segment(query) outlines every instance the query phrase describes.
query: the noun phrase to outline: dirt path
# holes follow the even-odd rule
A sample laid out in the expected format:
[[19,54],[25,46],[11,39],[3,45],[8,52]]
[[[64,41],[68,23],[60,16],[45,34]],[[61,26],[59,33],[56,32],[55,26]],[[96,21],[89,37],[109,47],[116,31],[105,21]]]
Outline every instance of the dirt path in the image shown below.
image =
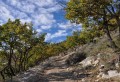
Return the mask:
[[[48,60],[49,62],[49,66],[45,69],[44,69],[42,73],[43,73],[44,78],[46,78],[45,82],[79,82],[80,78],[77,78],[74,73],[74,67],[70,67],[72,66],[68,67],[66,66],[65,61],[68,57],[69,56],[60,57],[62,56],[57,56],[53,57]],[[42,82],[43,80],[42,81],[38,81],[38,82]]]
[[69,56],[70,55],[63,56],[59,55],[59,56],[50,57],[50,58],[43,62],[39,65],[34,67],[35,68],[31,68],[26,72],[22,73],[18,75],[14,78],[13,82],[82,82],[81,79],[87,76],[85,75],[82,74],[82,75],[76,72],[75,73],[75,68],[74,66],[70,66],[68,67],[65,62],[65,61]]

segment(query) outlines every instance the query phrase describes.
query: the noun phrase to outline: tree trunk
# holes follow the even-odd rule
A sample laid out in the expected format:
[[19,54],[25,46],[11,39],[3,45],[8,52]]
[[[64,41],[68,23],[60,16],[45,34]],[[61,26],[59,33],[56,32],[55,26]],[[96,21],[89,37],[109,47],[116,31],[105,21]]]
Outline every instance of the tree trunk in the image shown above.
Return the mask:
[[22,64],[22,54],[20,54],[19,63],[18,68],[18,72],[21,72]]
[[15,76],[15,73],[12,66],[12,62],[13,50],[11,46],[10,51],[8,63],[8,68],[6,68],[10,70],[9,71],[8,75],[11,79],[11,82],[12,82],[12,77]]
[[108,22],[106,16],[106,12],[107,11],[103,10],[104,13],[103,18],[103,27],[104,25],[105,32],[107,35],[108,39],[110,42],[112,48],[118,48],[114,41],[113,40],[110,34],[110,32],[108,26]]
[[118,34],[120,40],[120,19],[117,15],[116,18],[116,19],[119,31],[119,36]]
[[118,48],[114,41],[113,40],[110,34],[110,32],[107,25],[104,25],[105,31],[107,35],[108,39],[110,42],[112,48]]

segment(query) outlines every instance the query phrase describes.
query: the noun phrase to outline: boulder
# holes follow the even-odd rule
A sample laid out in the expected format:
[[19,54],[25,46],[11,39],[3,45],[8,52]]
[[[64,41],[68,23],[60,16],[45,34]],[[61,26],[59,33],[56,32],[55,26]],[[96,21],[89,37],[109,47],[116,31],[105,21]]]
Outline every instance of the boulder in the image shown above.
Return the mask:
[[92,55],[91,57],[88,57],[78,64],[82,64],[83,67],[87,67],[88,66],[93,65],[95,59]]
[[96,77],[103,78],[110,78],[118,76],[120,77],[120,73],[118,72],[116,71],[118,70],[109,70],[106,75],[104,72],[100,72],[98,76]]

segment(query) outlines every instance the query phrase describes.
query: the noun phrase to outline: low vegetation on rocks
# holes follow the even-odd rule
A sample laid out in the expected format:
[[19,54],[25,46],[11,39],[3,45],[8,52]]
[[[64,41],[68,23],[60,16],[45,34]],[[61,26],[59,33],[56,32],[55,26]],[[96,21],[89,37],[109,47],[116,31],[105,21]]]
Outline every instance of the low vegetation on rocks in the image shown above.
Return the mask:
[[67,60],[66,59],[66,64],[69,65],[73,65],[79,62],[80,62],[86,58],[86,54],[83,52],[76,52],[72,54],[71,54]]

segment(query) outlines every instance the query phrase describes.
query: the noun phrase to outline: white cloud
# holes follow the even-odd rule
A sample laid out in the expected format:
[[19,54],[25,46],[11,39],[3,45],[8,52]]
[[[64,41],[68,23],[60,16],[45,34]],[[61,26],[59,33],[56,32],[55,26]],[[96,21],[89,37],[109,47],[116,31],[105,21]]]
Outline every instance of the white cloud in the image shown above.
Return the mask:
[[[35,12],[35,5],[32,4],[25,4],[20,6],[19,8],[21,8],[21,11],[23,11],[23,12],[27,12],[27,13],[34,13]],[[24,3],[24,2],[23,2]],[[21,7],[22,7],[22,8]]]
[[45,25],[47,26],[41,26],[41,29],[46,30],[50,29],[52,27],[49,25]]
[[53,6],[49,8],[46,9],[47,12],[55,12],[63,8],[59,5],[54,5],[56,6]]
[[0,25],[4,24],[4,23],[1,19],[0,21]]
[[51,33],[47,33],[46,38],[45,36],[45,41],[48,41],[52,39],[51,35],[52,37],[52,34]]
[[81,24],[79,24],[71,23],[70,21],[66,21],[68,22],[58,23],[59,28],[63,29],[67,29],[65,30],[70,29],[74,29],[81,28]]
[[53,38],[56,37],[66,36],[67,35],[66,30],[58,30],[59,31],[52,35]]
[[40,29],[35,30],[39,33],[40,33],[44,32]]
[[29,18],[25,18],[27,19],[21,19],[22,24],[23,23],[28,22],[29,24],[32,20]]
[[43,14],[47,13],[51,13],[56,12],[62,9],[63,8],[59,5],[53,5],[55,6],[45,7],[40,7],[36,10],[40,13],[44,13]]
[[56,20],[55,20],[53,15],[51,14],[45,13],[47,14],[42,14],[35,16],[33,16],[36,24],[39,25],[39,24],[42,25],[49,25],[56,22]]
[[[10,18],[14,20],[14,19],[19,18],[23,23],[26,22],[32,22],[35,28],[38,28],[37,30],[37,32],[41,32],[40,33],[47,30],[52,29],[53,25],[54,27],[58,26],[58,27],[57,32],[53,34],[54,33],[48,33],[46,37],[46,40],[50,40],[54,38],[59,37],[65,36],[69,33],[66,33],[66,29],[70,27],[69,23],[60,23],[57,25],[57,21],[55,21],[59,19],[55,19],[54,14],[52,13],[59,11],[62,7],[56,2],[59,0],[0,0],[0,25],[6,22],[7,22],[8,18]],[[61,28],[64,30],[58,30],[59,28]],[[54,26],[55,24],[56,26]],[[37,27],[41,27],[39,28]]]
[[7,3],[14,7],[15,8],[16,8],[21,11],[24,12],[29,13],[33,13],[35,9],[35,5],[29,2],[29,0],[23,0],[25,1],[17,0],[7,0]]
[[8,0],[6,1],[12,5],[16,5],[19,0]]
[[48,33],[45,38],[45,41],[48,41],[53,39],[54,38],[58,37],[67,36],[69,34],[65,31],[67,30],[57,30],[59,31],[53,34],[49,33]]
[[11,14],[9,10],[5,7],[0,5],[0,20],[6,20],[7,18],[7,21],[10,17],[10,19],[14,19],[14,18]]
[[63,23],[58,23],[59,28],[64,29],[71,29],[73,25],[68,21],[69,22]]
[[59,39],[55,42],[58,43],[64,41],[63,39]]
[[30,1],[32,3],[33,3],[40,7],[52,6],[56,4],[56,1],[54,0],[27,0]]
[[[57,4],[55,3],[57,3],[56,0],[6,0],[5,2],[1,1],[0,0],[0,4],[3,4],[0,7],[1,8],[0,13],[0,20],[5,21],[6,21],[5,19],[9,20],[7,19],[9,18],[13,19],[17,18],[21,19],[22,22],[30,22],[32,21],[36,27],[40,26],[44,29],[46,29],[52,27],[53,24],[57,22],[56,21],[54,17],[53,12],[55,12],[61,9],[59,5]],[[3,13],[4,12],[6,13]],[[43,28],[44,27],[46,28]]]

